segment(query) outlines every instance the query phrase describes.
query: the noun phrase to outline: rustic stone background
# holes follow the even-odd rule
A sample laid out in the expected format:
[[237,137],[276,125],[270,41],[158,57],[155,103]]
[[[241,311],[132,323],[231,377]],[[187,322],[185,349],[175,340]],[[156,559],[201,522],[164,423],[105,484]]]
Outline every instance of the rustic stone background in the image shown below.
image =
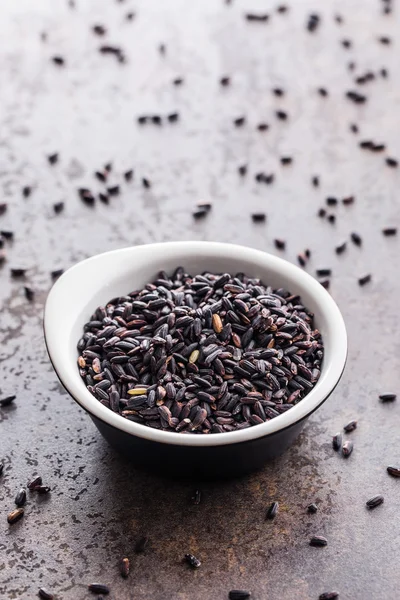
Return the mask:
[[[14,229],[15,243],[6,243],[7,259],[0,271],[0,396],[17,393],[15,406],[0,411],[0,457],[6,465],[0,484],[0,598],[36,598],[39,585],[54,590],[59,600],[88,599],[87,584],[98,579],[111,586],[110,599],[194,600],[225,599],[230,588],[250,588],[256,600],[315,600],[321,592],[338,589],[341,599],[396,600],[399,594],[399,484],[386,474],[386,465],[399,463],[399,405],[380,405],[377,394],[398,389],[399,240],[382,236],[381,228],[399,223],[399,172],[384,165],[384,156],[358,149],[359,138],[386,142],[389,156],[400,157],[398,126],[400,83],[397,40],[399,14],[383,15],[379,0],[327,0],[323,3],[296,0],[287,14],[276,14],[276,2],[204,0],[200,2],[141,0],[77,0],[75,9],[62,0],[3,0],[0,23],[0,201],[10,205],[0,220],[0,229]],[[286,257],[292,261],[307,246],[313,251],[308,270],[326,266],[333,268],[331,291],[344,314],[349,334],[349,361],[343,380],[329,401],[311,418],[296,445],[260,473],[238,481],[205,484],[164,481],[139,472],[106,445],[89,419],[61,388],[47,358],[42,335],[43,304],[51,284],[50,270],[68,267],[86,256],[126,245],[165,240],[200,239],[235,242],[274,252],[273,238],[287,239]],[[111,160],[114,165],[111,182],[122,183],[122,173],[133,166],[136,178],[107,206],[98,203],[94,210],[82,204],[75,190],[83,185],[100,192],[92,172]],[[29,498],[24,519],[10,528],[5,519],[18,489],[37,473],[53,488],[50,497]],[[386,67],[390,75],[358,88],[369,100],[358,107],[343,97],[348,89],[358,89],[346,64],[356,62],[356,75]],[[331,450],[331,436],[352,418],[359,418],[359,428],[350,435],[356,447],[347,462]],[[352,194],[357,198],[353,207],[338,206],[335,226],[315,216],[328,194],[340,197]],[[148,113],[166,114],[179,110],[178,124],[137,126],[136,116]],[[9,267],[28,267],[25,282],[37,292],[31,305],[23,296],[24,282],[10,279]],[[120,45],[127,55],[126,65],[97,52],[102,42]],[[349,243],[346,253],[337,257],[333,248],[355,229],[364,237],[361,249]],[[195,223],[190,213],[198,200],[214,202],[207,219]],[[250,10],[271,12],[268,24],[246,23],[243,13]],[[202,558],[202,568],[194,572],[180,562],[185,552],[192,552]],[[321,27],[313,34],[306,32],[305,21],[312,10],[321,14]],[[131,558],[132,574],[126,582],[118,574],[118,560],[126,555]],[[136,557],[132,547],[142,533],[151,539],[147,553]],[[272,187],[255,183],[254,174],[262,169],[276,174]],[[265,509],[273,499],[281,504],[275,522],[264,522]],[[364,502],[376,493],[384,493],[384,505],[368,513]],[[307,546],[311,534],[325,534],[330,544],[322,549]],[[203,490],[203,504],[193,507],[188,500],[195,486]],[[252,224],[250,213],[264,210],[268,216],[267,224]],[[109,33],[102,39],[90,32],[93,24],[105,24]],[[372,283],[359,289],[357,277],[372,272]],[[287,122],[278,121],[273,114],[280,107],[290,114]],[[242,129],[235,128],[231,120],[245,114],[248,122]],[[283,168],[278,160],[281,155],[293,156],[295,164]],[[55,216],[51,205],[63,199],[66,211]],[[306,506],[315,500],[320,508],[316,515],[306,515]],[[49,60],[56,54],[66,58],[66,67],[58,67]],[[59,163],[50,167],[45,156],[59,151]],[[232,86],[221,89],[219,77],[230,74]],[[241,180],[236,167],[247,162],[249,174]],[[264,120],[271,125],[268,133],[257,132],[256,125]],[[274,86],[288,91],[281,100],[270,93]],[[319,190],[309,184],[313,173],[322,177]],[[393,38],[390,47],[377,43],[380,34]],[[348,132],[351,121],[360,125],[359,137]],[[34,187],[30,198],[23,198],[21,191],[26,184]],[[144,191],[139,180],[145,175],[153,187]],[[326,100],[315,92],[321,85],[330,91]],[[346,51],[339,41],[350,38],[354,46]],[[176,76],[185,77],[181,88],[171,85]],[[164,57],[156,50],[161,42],[168,48]],[[343,14],[344,24],[334,23],[335,13]],[[124,18],[131,10],[137,14],[132,22]]]

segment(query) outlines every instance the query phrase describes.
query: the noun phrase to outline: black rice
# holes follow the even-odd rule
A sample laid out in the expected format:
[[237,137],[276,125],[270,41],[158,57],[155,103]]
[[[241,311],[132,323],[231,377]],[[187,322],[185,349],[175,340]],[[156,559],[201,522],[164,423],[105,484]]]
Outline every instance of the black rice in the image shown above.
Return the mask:
[[58,66],[64,66],[65,64],[65,60],[63,57],[56,55],[58,56],[54,56],[51,58],[52,62]]
[[305,254],[298,254],[297,258],[300,265],[301,266],[303,267],[306,266],[307,260],[307,256],[306,258]]
[[142,179],[142,186],[146,189],[147,189],[151,188],[151,183],[149,179],[144,177]]
[[382,230],[383,235],[387,237],[389,236],[393,236],[397,235],[397,227],[387,227]]
[[54,281],[60,277],[63,274],[64,270],[62,269],[58,269],[56,270],[52,270],[50,274],[53,281]]
[[91,191],[89,189],[85,188],[80,188],[79,187],[78,192],[80,198],[85,204],[89,206],[93,206],[95,202],[95,198]]
[[400,478],[400,468],[398,467],[388,466],[387,469],[388,474],[395,478]]
[[251,596],[251,592],[244,590],[231,590],[228,595],[229,600],[248,600]]
[[44,588],[40,588],[38,592],[39,597],[43,600],[52,600],[54,599],[54,595],[51,592]]
[[335,250],[336,254],[341,254],[345,251],[347,246],[346,242],[342,242],[342,243],[337,246],[336,246]]
[[7,521],[9,524],[13,524],[20,520],[24,515],[24,509],[22,508],[17,508],[9,513],[7,517]]
[[0,407],[4,407],[8,406],[12,403],[13,403],[16,398],[16,396],[14,395],[10,395],[6,397],[1,399],[0,400]]
[[11,268],[10,271],[12,277],[17,278],[24,277],[26,273],[26,269],[22,268]]
[[344,431],[346,432],[350,432],[357,428],[357,421],[355,420],[351,420],[348,424],[344,426]]
[[31,490],[35,492],[36,492],[40,495],[47,495],[51,490],[52,489],[48,486],[42,485],[38,485]]
[[188,553],[186,554],[185,555],[185,561],[193,568],[199,568],[201,565],[201,561],[192,554]]
[[106,34],[107,32],[106,28],[104,26],[100,25],[96,25],[92,26],[92,31],[97,35],[102,36]]
[[257,22],[264,23],[268,21],[269,17],[269,15],[265,13],[258,14],[252,13],[249,13],[245,14],[245,19],[250,22]]
[[99,52],[102,54],[115,56],[117,60],[121,63],[125,62],[125,56],[123,51],[120,47],[116,46],[107,45],[103,45],[99,48]]
[[168,113],[167,118],[168,122],[173,123],[177,122],[179,119],[179,114],[178,112],[174,112],[169,114]]
[[326,204],[329,206],[335,206],[339,203],[338,202],[337,198],[331,196],[326,198]]
[[396,394],[392,393],[387,393],[379,395],[379,399],[383,402],[391,402],[395,400],[396,400]]
[[266,220],[266,214],[264,213],[254,213],[251,215],[253,222],[265,222]]
[[103,183],[106,182],[108,174],[106,171],[102,172],[103,171],[96,171],[95,173],[95,177],[101,182]]
[[120,193],[120,189],[119,185],[115,185],[107,188],[107,192],[109,196],[115,196],[119,194]]
[[275,113],[278,120],[287,120],[288,116],[288,115],[285,111],[279,110]]
[[25,488],[21,488],[17,494],[15,498],[15,503],[17,507],[21,507],[25,504],[26,500],[26,492]]
[[325,537],[321,536],[314,536],[310,538],[310,542],[308,543],[312,546],[317,547],[323,547],[327,545],[328,543],[327,539]]
[[354,244],[358,246],[361,246],[362,242],[362,239],[360,235],[356,232],[352,232],[350,237]]
[[108,195],[103,193],[99,193],[99,199],[102,203],[107,204],[109,203],[109,199]]
[[110,590],[108,586],[104,584],[98,583],[93,583],[88,585],[88,590],[93,593],[100,594],[108,595],[110,592]]
[[211,207],[211,205],[201,205],[203,206],[199,206],[193,211],[192,215],[197,221],[197,219],[201,219],[207,215],[210,211]]
[[129,559],[125,557],[121,560],[120,569],[121,575],[123,578],[127,578],[129,574],[130,568],[130,563]]
[[339,593],[335,591],[331,591],[333,592],[325,592],[321,594],[320,593],[319,600],[337,600],[335,599],[339,598]]
[[64,209],[64,202],[58,202],[53,205],[53,209],[55,213],[56,214],[60,214]]
[[364,286],[365,285],[371,281],[371,274],[366,274],[358,279],[358,282],[360,286]]
[[112,300],[96,310],[84,327],[84,333],[78,344],[80,374],[91,393],[106,406],[123,417],[148,427],[187,434],[202,434],[228,432],[263,423],[277,416],[303,399],[318,380],[323,358],[323,346],[320,333],[314,327],[312,313],[302,305],[300,298],[283,289],[274,289],[240,273],[236,275],[205,273],[191,277],[179,266],[171,276],[162,271],[154,282],[148,284],[142,289]]
[[313,514],[317,513],[318,509],[318,506],[314,503],[313,503],[309,505],[308,504],[307,511],[309,514]]
[[342,453],[345,458],[348,458],[352,452],[353,450],[353,442],[349,441],[347,441],[343,444],[342,449]]
[[377,495],[371,498],[366,502],[366,506],[370,509],[372,509],[380,505],[384,502],[384,497],[381,495]]
[[278,502],[272,502],[268,509],[267,510],[266,515],[266,519],[272,520],[275,518],[279,508],[279,506]]
[[351,100],[356,104],[363,104],[367,101],[367,97],[366,96],[355,91],[349,91],[346,93],[346,97]]
[[364,140],[359,142],[359,147],[363,149],[372,149],[370,148],[374,145],[373,144],[372,140]]
[[286,242],[284,240],[278,239],[274,239],[274,244],[276,248],[280,250],[284,250],[286,246]]
[[314,32],[317,28],[320,22],[320,18],[318,14],[312,13],[308,18],[308,20],[306,26],[308,31],[310,32]]
[[236,127],[240,127],[244,125],[246,121],[246,118],[243,116],[235,118],[233,122]]
[[385,160],[387,165],[390,167],[395,168],[398,166],[398,162],[397,160],[393,158],[387,157]]
[[41,476],[37,476],[29,482],[28,482],[27,486],[30,491],[34,491],[36,487],[41,486],[42,484],[42,478]]

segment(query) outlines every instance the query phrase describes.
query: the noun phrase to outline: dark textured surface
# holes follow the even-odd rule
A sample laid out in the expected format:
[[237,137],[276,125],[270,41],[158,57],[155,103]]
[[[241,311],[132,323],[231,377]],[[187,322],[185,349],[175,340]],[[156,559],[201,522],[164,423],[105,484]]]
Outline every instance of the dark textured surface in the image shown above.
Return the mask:
[[[0,394],[17,393],[16,405],[0,411],[0,454],[6,465],[0,484],[0,598],[35,598],[40,585],[54,590],[59,600],[88,599],[87,584],[97,580],[111,585],[110,599],[225,599],[230,588],[251,589],[256,600],[314,599],[322,592],[337,589],[342,599],[395,600],[398,596],[399,524],[399,481],[388,477],[385,466],[399,463],[399,405],[378,403],[378,392],[398,390],[398,239],[383,238],[380,228],[399,223],[399,172],[384,166],[384,156],[359,150],[348,123],[359,123],[362,138],[387,143],[389,156],[400,157],[397,116],[400,94],[397,42],[398,14],[384,16],[378,0],[324,1],[320,30],[310,35],[303,24],[316,3],[297,0],[286,16],[274,13],[269,24],[245,23],[243,13],[251,8],[244,0],[227,5],[215,0],[189,3],[179,0],[116,3],[104,0],[78,1],[75,10],[60,2],[22,0],[3,3],[0,24],[0,170],[1,202],[9,202],[8,212],[0,218],[0,229],[14,229],[16,242],[7,245],[8,257],[0,272]],[[91,254],[129,244],[176,239],[213,239],[236,242],[272,251],[274,237],[286,238],[288,260],[308,246],[313,252],[308,268],[332,267],[332,293],[342,309],[349,330],[349,362],[343,380],[328,402],[310,419],[295,446],[260,473],[238,481],[200,485],[204,498],[198,507],[188,502],[195,484],[165,481],[137,472],[106,445],[87,416],[64,394],[47,359],[41,328],[43,303],[50,285],[50,270],[66,267]],[[136,176],[110,204],[91,209],[82,205],[75,191],[80,185],[100,190],[91,173],[111,159],[116,167],[110,182],[120,182],[122,172],[133,166]],[[49,497],[29,496],[23,520],[10,527],[6,519],[18,488],[36,473],[53,489]],[[344,98],[345,91],[356,88],[346,66],[351,59],[357,63],[357,74],[387,66],[390,76],[359,88],[369,96],[366,106],[356,106]],[[335,227],[314,216],[327,195],[356,195],[355,206],[329,209],[339,215]],[[354,417],[359,427],[349,435],[356,447],[347,461],[331,450],[331,436]],[[139,127],[134,120],[139,113],[167,113],[179,110],[182,121],[173,125]],[[28,267],[27,280],[36,292],[34,304],[25,301],[22,282],[9,279],[9,267]],[[127,64],[118,64],[113,56],[101,56],[96,49],[106,42],[119,44],[126,50]],[[203,222],[193,223],[191,213],[194,202],[213,198],[213,211]],[[361,248],[352,245],[338,258],[332,249],[354,229],[365,239]],[[260,169],[277,174],[273,187],[254,183],[254,175]],[[187,551],[201,558],[202,567],[194,572],[181,561]],[[365,506],[366,500],[379,492],[385,496],[385,503],[370,513]],[[133,554],[134,543],[142,533],[151,539],[144,555]],[[126,555],[132,560],[128,581],[119,576],[119,560]],[[280,510],[274,522],[265,522],[265,511],[272,501],[279,501]],[[307,544],[311,535],[327,536],[327,548],[312,548]],[[89,30],[94,23],[105,24],[110,31],[104,41]],[[251,212],[267,211],[267,224],[254,224],[249,217]],[[356,278],[371,271],[373,282],[359,289]],[[277,121],[273,112],[282,107],[290,113],[288,122]],[[217,80],[226,73],[232,77],[231,87],[221,89]],[[275,98],[269,90],[277,85],[287,90],[286,98]],[[231,120],[244,114],[248,122],[241,130],[234,127]],[[59,68],[49,60],[53,55],[65,56],[67,66]],[[235,169],[246,161],[250,174],[240,180]],[[51,204],[65,200],[65,213],[55,216]],[[45,156],[58,150],[60,162],[50,167]],[[379,35],[393,36],[392,48],[377,43]],[[321,175],[321,188],[312,189],[309,178],[316,173]],[[293,166],[279,166],[281,155],[294,156]],[[152,188],[144,191],[139,183],[142,176],[152,179]],[[315,516],[305,512],[310,501],[320,506]],[[180,88],[172,87],[171,80],[180,75],[186,79]],[[271,124],[268,133],[255,131],[262,120]],[[35,187],[29,199],[21,196],[24,185]],[[326,86],[330,96],[322,99],[314,89]],[[332,18],[339,11],[346,21],[339,27]],[[251,9],[265,11],[265,3],[253,1]],[[123,18],[131,9],[138,13],[131,23]],[[348,51],[339,42],[346,37],[354,42]],[[168,48],[163,58],[156,49],[162,41]],[[40,42],[41,31],[48,32],[48,42]]]

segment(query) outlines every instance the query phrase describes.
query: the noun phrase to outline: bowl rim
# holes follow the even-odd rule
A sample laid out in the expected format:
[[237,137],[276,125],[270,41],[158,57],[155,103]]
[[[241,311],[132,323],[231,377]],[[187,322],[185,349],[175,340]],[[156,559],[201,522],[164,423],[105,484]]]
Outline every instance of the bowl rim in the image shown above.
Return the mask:
[[[62,385],[74,400],[93,417],[117,429],[140,438],[164,444],[197,447],[208,447],[246,442],[279,432],[305,419],[326,401],[338,383],[343,373],[347,358],[347,334],[345,324],[339,308],[328,292],[310,275],[292,263],[274,255],[250,247],[226,243],[202,241],[178,241],[131,246],[98,254],[77,263],[67,270],[55,283],[49,293],[45,304],[43,325],[46,348],[53,367]],[[328,372],[317,383],[305,398],[291,409],[262,424],[237,431],[211,435],[184,435],[179,433],[153,429],[126,419],[104,406],[87,390],[82,381],[75,361],[76,381],[69,381],[68,367],[60,360],[60,347],[54,315],[57,311],[57,297],[61,297],[73,278],[87,268],[95,268],[95,264],[107,257],[113,259],[116,264],[121,256],[145,251],[151,252],[161,247],[164,253],[180,250],[184,264],[185,248],[201,253],[206,248],[217,256],[229,253],[230,258],[235,252],[242,258],[263,266],[281,270],[289,278],[302,283],[333,327],[331,339],[332,349]]]

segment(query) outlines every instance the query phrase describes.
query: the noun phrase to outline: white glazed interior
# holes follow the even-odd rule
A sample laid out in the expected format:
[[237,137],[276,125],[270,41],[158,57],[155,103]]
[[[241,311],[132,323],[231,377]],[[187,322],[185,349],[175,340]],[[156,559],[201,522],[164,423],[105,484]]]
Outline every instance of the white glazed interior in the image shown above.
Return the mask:
[[[153,441],[188,446],[216,446],[246,441],[279,431],[302,419],[313,411],[330,393],[337,383],[343,371],[347,353],[347,335],[343,319],[337,305],[323,287],[307,273],[289,262],[274,256],[251,248],[214,242],[172,242],[131,247],[98,255],[77,264],[62,275],[50,291],[45,308],[44,322],[46,343],[52,363],[63,385],[77,402],[95,417],[127,433]],[[188,272],[196,274],[206,270],[214,272],[243,272],[250,276],[260,277],[265,284],[286,288],[291,292],[300,294],[305,305],[315,313],[315,323],[322,333],[325,347],[323,367],[318,383],[302,401],[287,412],[261,425],[238,431],[212,435],[186,435],[152,429],[125,419],[104,406],[89,393],[80,377],[77,365],[77,341],[81,336],[84,324],[99,305],[104,304],[112,298],[140,288],[146,283],[152,281],[161,269],[171,272],[177,265],[183,265]]]

